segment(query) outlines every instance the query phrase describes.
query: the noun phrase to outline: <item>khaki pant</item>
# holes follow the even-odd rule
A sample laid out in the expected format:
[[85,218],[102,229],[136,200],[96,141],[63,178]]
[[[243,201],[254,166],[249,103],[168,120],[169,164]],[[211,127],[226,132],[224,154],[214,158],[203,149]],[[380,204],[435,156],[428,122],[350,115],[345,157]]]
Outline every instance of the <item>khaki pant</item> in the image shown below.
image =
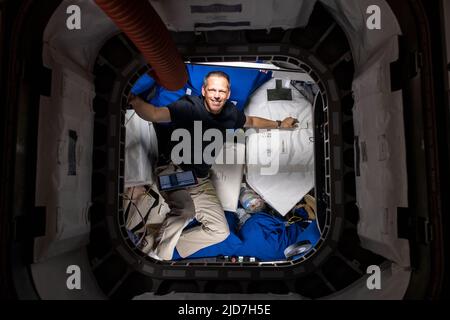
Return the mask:
[[[163,223],[155,242],[156,246],[155,253],[161,258],[165,260],[171,260],[175,246],[181,257],[185,258],[205,247],[222,242],[227,238],[230,232],[223,208],[218,198],[214,187],[209,178],[198,179],[198,185],[179,190],[166,192],[161,193],[165,198],[171,210]],[[194,218],[202,224],[183,232],[183,230]],[[175,172],[176,168],[171,164],[169,167],[159,174],[166,174]]]

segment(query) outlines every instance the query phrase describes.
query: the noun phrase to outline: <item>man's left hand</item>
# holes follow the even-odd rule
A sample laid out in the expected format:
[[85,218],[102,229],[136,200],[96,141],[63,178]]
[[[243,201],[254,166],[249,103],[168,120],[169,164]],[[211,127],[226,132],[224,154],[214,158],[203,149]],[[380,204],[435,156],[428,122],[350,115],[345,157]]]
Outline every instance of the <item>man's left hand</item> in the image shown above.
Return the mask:
[[296,128],[299,121],[297,119],[290,117],[287,118],[282,121],[280,128],[287,128],[285,129],[292,128]]

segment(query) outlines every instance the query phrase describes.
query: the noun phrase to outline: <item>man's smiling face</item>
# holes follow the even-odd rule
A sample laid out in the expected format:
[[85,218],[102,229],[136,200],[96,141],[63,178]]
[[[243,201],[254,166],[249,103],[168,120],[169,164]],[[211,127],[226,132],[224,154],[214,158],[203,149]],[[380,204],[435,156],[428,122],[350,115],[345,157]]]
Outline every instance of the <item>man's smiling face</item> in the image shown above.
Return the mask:
[[205,106],[210,113],[215,114],[219,114],[222,110],[226,102],[229,98],[231,93],[229,86],[228,80],[226,78],[219,76],[211,76],[207,79],[206,86],[202,86],[202,94],[205,99]]

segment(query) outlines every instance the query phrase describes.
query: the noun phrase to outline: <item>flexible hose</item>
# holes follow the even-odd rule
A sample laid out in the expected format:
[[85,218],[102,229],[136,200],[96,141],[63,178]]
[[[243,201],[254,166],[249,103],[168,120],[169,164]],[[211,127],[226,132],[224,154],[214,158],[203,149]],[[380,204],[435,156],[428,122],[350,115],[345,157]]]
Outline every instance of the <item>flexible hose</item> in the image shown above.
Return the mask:
[[128,37],[136,46],[153,69],[152,77],[162,86],[169,90],[177,90],[182,88],[187,81],[188,77],[185,66],[180,56],[168,30],[163,22],[148,0],[135,0],[131,1],[121,0],[95,0],[95,2],[108,16]]

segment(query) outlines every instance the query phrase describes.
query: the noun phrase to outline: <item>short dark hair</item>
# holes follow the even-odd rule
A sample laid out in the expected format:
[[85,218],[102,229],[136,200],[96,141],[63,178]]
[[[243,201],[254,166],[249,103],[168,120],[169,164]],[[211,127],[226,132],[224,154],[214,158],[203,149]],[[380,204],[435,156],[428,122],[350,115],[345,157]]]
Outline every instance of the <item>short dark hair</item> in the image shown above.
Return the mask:
[[206,87],[207,83],[207,80],[211,77],[215,76],[217,77],[221,77],[225,78],[228,82],[228,89],[231,89],[231,83],[229,75],[227,73],[220,71],[210,71],[204,78],[203,83],[203,87]]

